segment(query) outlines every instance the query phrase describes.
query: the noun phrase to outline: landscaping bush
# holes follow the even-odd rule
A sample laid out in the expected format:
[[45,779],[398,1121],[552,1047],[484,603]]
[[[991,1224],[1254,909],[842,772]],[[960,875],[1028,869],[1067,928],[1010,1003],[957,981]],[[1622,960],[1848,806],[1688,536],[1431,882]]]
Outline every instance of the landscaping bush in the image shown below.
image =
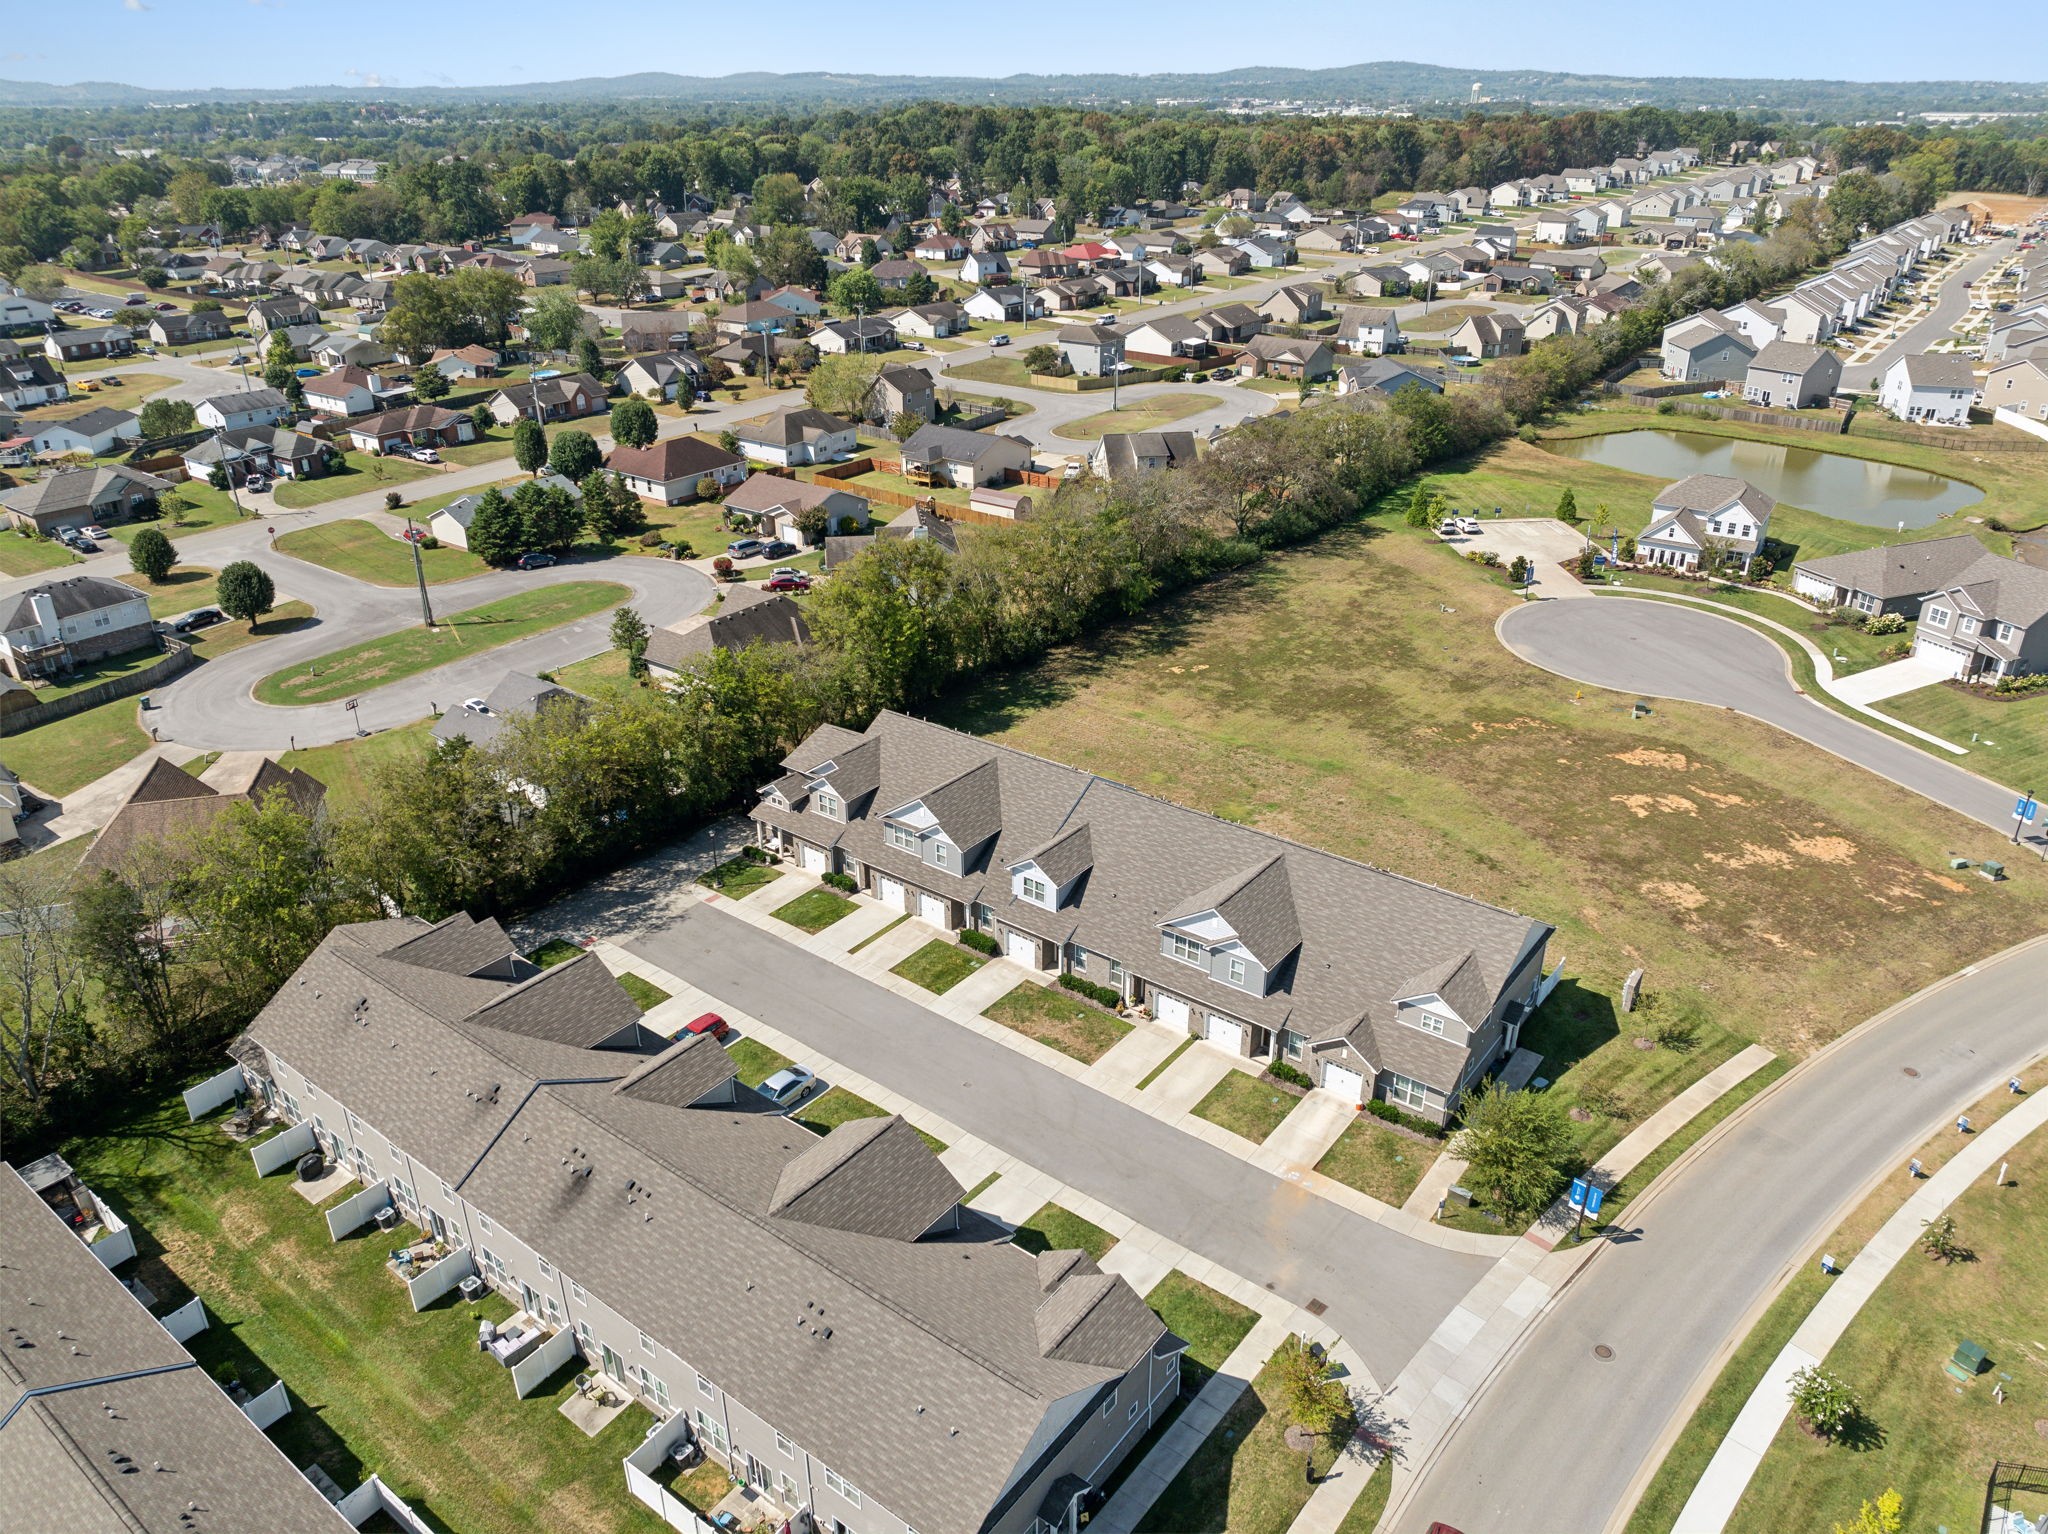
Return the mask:
[[1656,405],[1656,414],[1668,416],[1677,414],[1676,405],[1671,400],[1663,400]]
[[821,875],[821,882],[825,885],[846,894],[855,894],[858,890],[858,882],[850,875],[840,872],[829,872]]
[[1537,428],[1532,424],[1524,424],[1516,431],[1517,438],[1525,444],[1534,445],[1540,440],[1540,434]]
[[1392,1104],[1375,1098],[1365,1103],[1365,1111],[1373,1117],[1432,1139],[1442,1140],[1446,1133],[1444,1127],[1410,1114]]
[[640,535],[639,542],[643,548],[654,548],[660,546],[664,541],[661,533],[657,530],[651,530]]
[[1865,632],[1874,635],[1888,635],[1901,633],[1907,628],[1907,621],[1901,613],[1892,612],[1873,616],[1865,625]]
[[958,929],[957,938],[961,946],[991,957],[998,957],[1001,952],[1001,946],[992,936],[971,928]]
[[2006,695],[2031,693],[2048,686],[2048,674],[2037,674],[2033,675],[2000,677],[1994,689],[1997,693]]
[[750,843],[743,847],[738,855],[739,860],[747,862],[764,864],[771,861],[771,855],[767,849],[757,844]]
[[387,510],[396,511],[402,508],[404,504],[404,499],[401,492],[395,490],[386,492],[385,503]]
[[1275,1061],[1267,1067],[1265,1074],[1278,1082],[1305,1090],[1313,1089],[1315,1083],[1305,1072],[1284,1061]]
[[1110,987],[1101,985],[1071,973],[1062,973],[1057,980],[1061,987],[1113,1011],[1121,1007],[1123,1000],[1122,994]]

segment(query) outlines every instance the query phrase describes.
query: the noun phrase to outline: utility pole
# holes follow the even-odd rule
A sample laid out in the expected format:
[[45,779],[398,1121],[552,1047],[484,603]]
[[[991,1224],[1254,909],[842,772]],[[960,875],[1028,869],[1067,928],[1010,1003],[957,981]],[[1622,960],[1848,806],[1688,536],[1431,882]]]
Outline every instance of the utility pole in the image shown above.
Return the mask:
[[238,518],[246,514],[238,495],[233,468],[229,460],[222,427],[215,427],[214,437],[219,454],[219,461],[227,480],[231,501],[237,512]]
[[424,626],[431,631],[436,626],[429,595],[428,586],[424,574],[422,551],[413,518],[407,517],[407,540],[411,549],[420,599]]

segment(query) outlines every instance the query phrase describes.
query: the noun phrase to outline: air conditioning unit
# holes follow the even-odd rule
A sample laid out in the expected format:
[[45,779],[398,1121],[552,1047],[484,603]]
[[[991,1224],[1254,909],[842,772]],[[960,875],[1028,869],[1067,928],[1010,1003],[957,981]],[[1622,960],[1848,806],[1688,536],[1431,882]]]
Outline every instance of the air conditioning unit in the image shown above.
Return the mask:
[[380,1231],[388,1231],[394,1228],[399,1220],[399,1212],[395,1207],[388,1205],[376,1211],[375,1220],[376,1224]]

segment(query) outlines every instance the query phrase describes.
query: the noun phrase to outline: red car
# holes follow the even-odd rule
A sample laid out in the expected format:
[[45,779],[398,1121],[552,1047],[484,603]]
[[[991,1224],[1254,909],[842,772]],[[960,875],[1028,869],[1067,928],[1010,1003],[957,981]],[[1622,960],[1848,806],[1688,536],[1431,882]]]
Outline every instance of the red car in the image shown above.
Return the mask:
[[709,1034],[715,1038],[722,1040],[730,1030],[729,1026],[722,1016],[714,1012],[708,1012],[699,1016],[686,1025],[682,1032],[691,1035]]
[[811,580],[805,575],[778,575],[769,579],[765,584],[764,589],[770,592],[808,592],[811,586]]

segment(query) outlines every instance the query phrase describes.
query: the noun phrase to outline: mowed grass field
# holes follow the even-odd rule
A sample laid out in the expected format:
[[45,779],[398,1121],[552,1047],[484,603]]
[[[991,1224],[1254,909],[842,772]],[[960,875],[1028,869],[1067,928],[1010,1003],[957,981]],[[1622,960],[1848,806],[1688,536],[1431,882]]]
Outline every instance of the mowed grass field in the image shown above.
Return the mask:
[[[1626,698],[1576,686],[1522,664],[1497,643],[1492,623],[1513,597],[1449,550],[1388,519],[1338,534],[1181,599],[1173,610],[961,695],[944,720],[1185,804],[1534,916],[1558,927],[1549,952],[1571,977],[1523,1036],[1572,1105],[1589,1107],[1584,1145],[1595,1152],[1749,1039],[1802,1055],[1903,995],[2040,929],[2048,907],[2048,876],[2024,862],[2002,886],[1951,876],[1945,855],[1998,856],[2000,837],[1746,717],[1670,703],[1635,721]],[[1694,1024],[1695,1048],[1636,1047],[1652,1021],[1622,1017],[1615,999],[1628,970],[1642,966],[1654,1005]]]

